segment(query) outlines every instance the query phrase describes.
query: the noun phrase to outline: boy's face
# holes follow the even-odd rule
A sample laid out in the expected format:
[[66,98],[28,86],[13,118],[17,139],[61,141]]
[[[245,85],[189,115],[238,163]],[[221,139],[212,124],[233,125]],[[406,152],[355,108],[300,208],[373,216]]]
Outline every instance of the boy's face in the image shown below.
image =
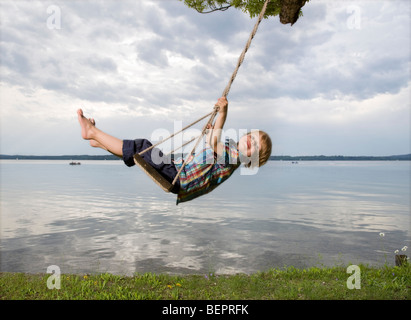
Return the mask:
[[246,156],[249,157],[260,150],[260,133],[257,131],[248,134],[240,138],[238,145],[240,153],[241,153]]

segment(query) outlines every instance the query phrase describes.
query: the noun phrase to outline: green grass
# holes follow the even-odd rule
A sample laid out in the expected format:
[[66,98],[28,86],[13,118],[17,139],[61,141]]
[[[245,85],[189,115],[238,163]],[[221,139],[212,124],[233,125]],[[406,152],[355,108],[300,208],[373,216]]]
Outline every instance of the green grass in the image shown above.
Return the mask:
[[275,269],[250,275],[242,274],[222,276],[208,275],[194,275],[176,276],[161,274],[137,274],[131,277],[107,274],[81,275],[64,274],[60,276],[60,289],[48,289],[47,280],[52,274],[0,273],[0,300],[37,300],[70,300],[74,299],[87,300],[113,299],[160,300],[231,300],[302,299],[319,300],[338,299],[382,299],[397,300],[410,299],[411,279],[411,264],[400,267],[387,267],[375,268],[361,265],[361,289],[347,289],[347,279],[351,276],[344,267],[297,269],[293,267],[282,269]]

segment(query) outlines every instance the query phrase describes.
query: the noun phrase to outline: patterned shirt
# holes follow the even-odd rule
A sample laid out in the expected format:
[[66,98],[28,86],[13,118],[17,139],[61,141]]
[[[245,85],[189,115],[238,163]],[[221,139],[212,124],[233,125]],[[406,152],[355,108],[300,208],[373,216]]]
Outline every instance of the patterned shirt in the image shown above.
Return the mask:
[[[188,201],[210,192],[231,176],[232,174],[240,165],[237,144],[232,140],[226,140],[225,147],[222,155],[218,156],[208,144],[200,153],[191,156],[181,173],[179,178],[180,182],[180,190],[177,197],[177,205],[182,202]],[[180,169],[184,161],[180,158],[174,162],[174,163],[178,171]]]

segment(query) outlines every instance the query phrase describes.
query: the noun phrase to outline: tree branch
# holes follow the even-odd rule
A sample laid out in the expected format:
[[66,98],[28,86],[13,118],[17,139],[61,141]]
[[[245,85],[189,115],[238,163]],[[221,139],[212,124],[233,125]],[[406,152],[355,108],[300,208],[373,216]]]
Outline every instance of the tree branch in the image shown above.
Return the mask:
[[209,7],[213,10],[207,11],[201,11],[196,7],[193,8],[198,12],[202,14],[206,14],[211,13],[217,11],[225,11],[229,9],[232,5],[228,5],[223,7],[224,6],[218,7],[218,8],[213,5],[213,6]]

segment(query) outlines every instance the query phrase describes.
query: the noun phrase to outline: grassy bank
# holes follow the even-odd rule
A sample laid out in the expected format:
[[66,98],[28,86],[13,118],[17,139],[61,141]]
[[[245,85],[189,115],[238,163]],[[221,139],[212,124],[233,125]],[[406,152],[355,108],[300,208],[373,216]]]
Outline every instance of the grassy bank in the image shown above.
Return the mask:
[[[343,267],[298,269],[291,267],[283,269],[275,269],[250,275],[241,274],[228,276],[200,275],[175,276],[160,274],[137,274],[133,277],[119,276],[109,274],[79,275],[64,274],[60,276],[60,289],[48,289],[47,282],[49,278],[49,285],[57,285],[56,281],[50,281],[51,274],[0,273],[0,299],[4,300],[15,299],[62,299],[66,300],[77,299],[85,300],[90,299],[145,299],[190,300],[219,299],[256,299],[260,300],[269,299],[388,299],[396,300],[403,299],[410,300],[411,278],[411,266],[373,268],[360,265],[360,289],[348,289],[347,281],[352,274],[347,273],[347,269]],[[353,284],[359,283],[349,280]]]

